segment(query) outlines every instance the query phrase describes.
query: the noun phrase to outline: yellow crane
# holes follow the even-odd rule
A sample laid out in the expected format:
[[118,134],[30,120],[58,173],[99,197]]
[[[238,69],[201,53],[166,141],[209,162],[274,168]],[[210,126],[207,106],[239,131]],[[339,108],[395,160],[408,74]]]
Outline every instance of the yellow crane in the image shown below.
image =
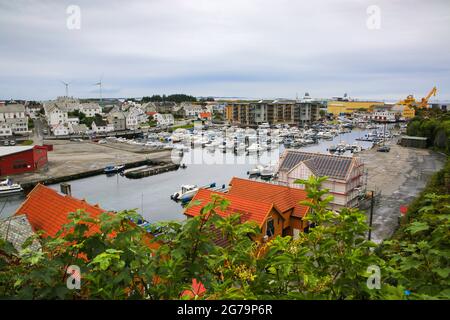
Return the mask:
[[428,102],[431,96],[435,96],[437,92],[437,88],[434,86],[431,91],[430,91],[426,97],[422,98],[421,102],[419,103],[417,107],[420,108],[426,108],[428,104]]

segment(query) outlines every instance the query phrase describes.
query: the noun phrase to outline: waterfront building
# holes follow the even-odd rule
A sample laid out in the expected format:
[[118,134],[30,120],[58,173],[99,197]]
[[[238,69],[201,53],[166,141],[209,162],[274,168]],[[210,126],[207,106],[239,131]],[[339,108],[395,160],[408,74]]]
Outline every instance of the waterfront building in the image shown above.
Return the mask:
[[110,124],[106,121],[100,118],[96,118],[92,123],[91,127],[93,132],[96,133],[105,133],[109,132],[114,131],[114,125],[112,124]]
[[[37,184],[32,191],[28,194],[26,199],[16,211],[14,216],[25,215],[31,226],[34,232],[43,231],[42,237],[52,236],[55,237],[62,227],[70,222],[68,215],[73,212],[80,210],[88,214],[92,218],[97,218],[104,213],[114,214],[115,213],[102,209],[98,204],[94,205],[90,204],[83,199],[82,200],[75,198],[70,195],[62,194],[51,188],[45,186],[41,184]],[[143,239],[144,243],[149,247],[155,249],[160,245],[156,242],[151,242],[153,235],[147,232]],[[86,236],[101,232],[97,224],[92,224],[87,223],[87,228]]]
[[261,233],[252,239],[258,241],[267,241],[279,235],[282,236],[290,235],[297,239],[299,233],[307,229],[309,225],[303,219],[309,211],[309,207],[299,204],[299,202],[307,199],[306,191],[300,189],[268,183],[234,177],[231,181],[228,193],[218,192],[207,189],[200,189],[191,202],[193,205],[187,207],[184,213],[186,216],[191,217],[199,215],[202,207],[212,201],[211,196],[216,195],[229,201],[229,206],[224,210],[216,210],[218,214],[224,217],[235,213],[239,213],[242,222],[250,221],[255,223],[260,227]]
[[81,103],[78,110],[86,115],[86,117],[95,117],[96,114],[102,114],[102,110],[101,106],[97,103],[83,103],[82,105]]
[[[0,107],[0,124],[6,124],[14,134],[23,134],[28,133],[28,118],[25,113],[25,107],[23,104],[19,104],[15,103],[16,104],[8,104]],[[5,126],[6,131],[8,131]]]
[[47,165],[48,161],[47,153],[48,149],[44,146],[18,146],[0,147],[0,176],[6,176],[15,174],[19,174],[27,172],[31,172],[41,168]]
[[277,169],[277,182],[281,185],[297,188],[304,189],[304,185],[294,183],[298,179],[302,179],[306,180],[312,176],[319,177],[327,176],[329,178],[322,184],[322,188],[327,189],[334,198],[330,203],[330,208],[334,210],[339,210],[344,207],[354,207],[358,205],[358,199],[363,183],[364,165],[359,157],[349,157],[315,153],[303,152],[298,150],[286,149],[280,158]]
[[69,133],[70,134],[80,135],[87,134],[89,130],[87,126],[84,124],[73,124],[69,123],[68,125]]
[[54,136],[65,136],[69,135],[69,128],[67,124],[65,124],[59,123],[61,124],[57,124],[50,127],[52,132]]
[[122,131],[126,130],[126,118],[125,114],[121,111],[112,111],[114,112],[110,112],[107,117],[108,122],[113,125],[114,131]]
[[272,125],[277,124],[282,124],[303,125],[318,120],[319,116],[320,104],[312,100],[305,101],[291,100],[262,100],[255,102],[248,101],[234,102],[229,104],[226,108],[226,116],[228,121],[233,124],[240,125],[258,125],[264,123],[268,123]]
[[157,123],[158,125],[163,126],[169,126],[174,124],[174,116],[171,114],[167,114],[155,113],[154,115],[153,113],[153,118]]
[[192,103],[185,102],[181,104],[183,108],[184,112],[184,116],[187,118],[193,118],[198,119],[199,114],[205,112],[205,108],[201,105]]
[[204,112],[200,113],[198,117],[199,117],[199,120],[206,120],[210,121],[212,118],[212,114],[209,112]]
[[397,104],[392,108],[392,112],[393,112],[398,115],[399,115],[401,120],[409,120],[415,117],[415,111],[414,107],[404,104]]
[[327,102],[327,112],[336,116],[347,114],[352,114],[357,111],[368,112],[372,110],[375,106],[379,106],[384,104],[383,102],[375,101],[369,101],[355,100],[348,97],[347,94],[344,94],[344,97],[335,97]]
[[13,134],[11,127],[8,123],[2,122],[0,122],[0,138],[7,137],[11,137]]
[[138,119],[138,115],[136,112],[130,111],[124,112],[126,124],[126,129],[133,130],[138,129],[139,125]]
[[47,121],[49,126],[55,126],[59,124],[64,124],[68,122],[68,113],[67,109],[63,106],[56,103],[47,103],[49,104],[44,104],[44,110]]

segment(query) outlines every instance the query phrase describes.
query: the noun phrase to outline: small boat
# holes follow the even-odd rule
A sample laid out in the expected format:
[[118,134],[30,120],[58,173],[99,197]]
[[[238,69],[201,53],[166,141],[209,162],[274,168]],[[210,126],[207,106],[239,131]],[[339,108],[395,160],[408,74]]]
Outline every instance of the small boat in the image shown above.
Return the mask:
[[7,195],[17,193],[19,193],[23,191],[23,189],[20,184],[15,183],[14,184],[12,180],[8,178],[8,179],[1,181],[0,182],[0,195]]
[[259,144],[255,143],[254,143],[248,147],[247,150],[249,152],[258,152],[262,150],[262,149]]
[[125,167],[125,165],[109,165],[104,168],[104,173],[107,174],[115,173],[123,171]]
[[187,201],[191,200],[200,188],[208,189],[216,187],[216,183],[211,183],[211,184],[201,187],[196,186],[198,185],[182,185],[180,190],[179,191],[172,194],[170,198],[175,201],[187,202]]
[[260,175],[261,171],[265,168],[261,165],[257,165],[252,169],[251,169],[246,173],[251,176]]
[[274,168],[270,166],[266,166],[261,170],[260,175],[262,179],[271,179],[275,175]]

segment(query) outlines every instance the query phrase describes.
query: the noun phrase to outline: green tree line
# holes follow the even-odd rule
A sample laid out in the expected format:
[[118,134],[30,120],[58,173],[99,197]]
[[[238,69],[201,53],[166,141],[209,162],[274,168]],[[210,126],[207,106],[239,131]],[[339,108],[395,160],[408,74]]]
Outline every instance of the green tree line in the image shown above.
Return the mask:
[[450,113],[438,110],[418,110],[416,117],[412,119],[407,128],[407,134],[413,136],[419,136],[428,138],[427,142],[429,147],[432,147],[440,151],[450,154]]
[[197,98],[193,96],[184,94],[172,94],[170,95],[160,95],[144,96],[141,101],[142,103],[153,102],[174,102],[178,103],[187,102],[196,102]]

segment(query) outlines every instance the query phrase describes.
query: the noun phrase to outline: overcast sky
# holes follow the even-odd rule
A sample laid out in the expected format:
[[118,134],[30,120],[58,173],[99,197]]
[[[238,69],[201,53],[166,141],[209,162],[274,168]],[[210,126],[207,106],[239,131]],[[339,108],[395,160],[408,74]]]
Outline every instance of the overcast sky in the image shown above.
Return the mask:
[[[345,91],[353,98],[368,99],[400,99],[411,93],[418,97],[424,96],[435,84],[438,88],[438,100],[450,99],[450,0],[392,0],[323,0],[307,1],[285,0],[220,0],[64,1],[0,0],[0,99],[51,99],[66,92],[62,81],[70,82],[69,94],[78,97],[99,97],[98,88],[94,85],[102,76],[104,97],[126,97],[158,94],[185,93],[197,96],[232,96],[262,98],[293,98],[307,91],[314,97],[342,96]],[[67,29],[68,5],[78,5],[81,10],[80,29]],[[367,28],[367,7],[377,5],[381,9],[379,30]]]

